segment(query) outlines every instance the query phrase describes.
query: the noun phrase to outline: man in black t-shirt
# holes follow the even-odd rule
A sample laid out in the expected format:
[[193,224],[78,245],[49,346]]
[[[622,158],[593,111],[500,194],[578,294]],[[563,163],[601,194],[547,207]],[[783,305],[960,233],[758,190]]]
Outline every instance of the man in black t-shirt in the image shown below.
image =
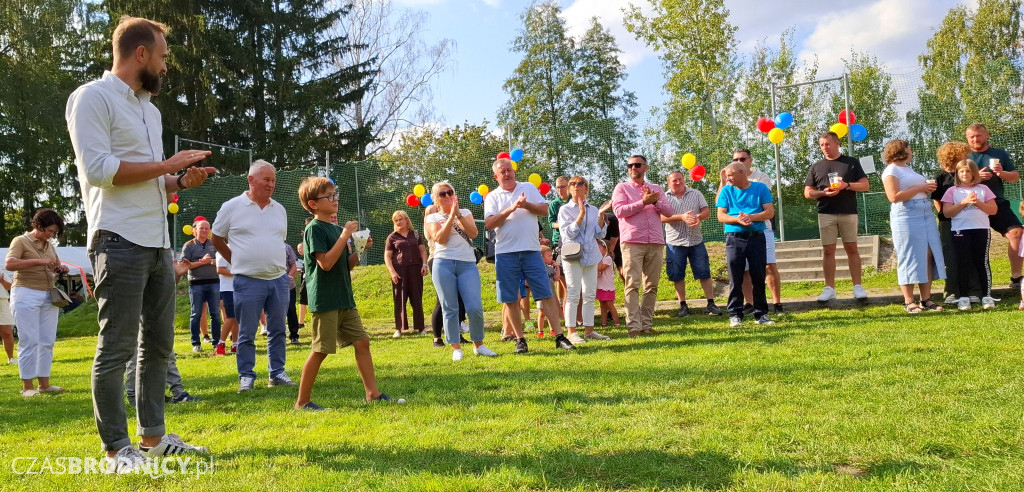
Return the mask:
[[[827,302],[835,298],[836,242],[841,237],[848,259],[848,265],[853,284],[854,298],[865,301],[867,294],[861,283],[861,260],[857,247],[857,228],[858,224],[856,192],[869,191],[870,184],[858,160],[841,154],[839,138],[833,131],[820,134],[818,142],[824,158],[811,166],[805,179],[804,198],[817,200],[819,233],[823,248],[823,269],[826,286],[818,298],[818,302]],[[833,172],[838,180],[829,177]]]
[[981,183],[992,189],[998,208],[996,214],[989,216],[990,226],[1008,240],[1008,255],[1011,268],[1010,288],[1019,288],[1021,281],[1023,260],[1019,255],[1019,242],[1024,231],[1020,221],[1012,210],[1009,201],[1005,199],[1003,183],[1014,183],[1019,181],[1019,174],[1009,154],[1004,149],[988,146],[989,134],[984,124],[974,123],[966,128],[966,139],[972,151],[968,158],[976,163],[981,172]]

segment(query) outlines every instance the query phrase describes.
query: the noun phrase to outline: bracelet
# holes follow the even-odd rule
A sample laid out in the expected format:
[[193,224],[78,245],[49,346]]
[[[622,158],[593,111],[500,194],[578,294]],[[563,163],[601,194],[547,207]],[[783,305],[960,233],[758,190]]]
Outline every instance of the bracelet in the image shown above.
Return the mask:
[[189,189],[184,185],[183,180],[184,174],[178,176],[176,181],[179,189],[182,190]]

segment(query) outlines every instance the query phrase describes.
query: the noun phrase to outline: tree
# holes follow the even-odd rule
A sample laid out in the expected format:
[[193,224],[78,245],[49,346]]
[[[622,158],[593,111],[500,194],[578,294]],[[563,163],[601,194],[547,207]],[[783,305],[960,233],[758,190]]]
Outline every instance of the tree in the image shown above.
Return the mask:
[[354,46],[335,62],[339,67],[354,66],[368,63],[376,69],[376,74],[362,98],[347,108],[342,114],[343,127],[350,129],[371,127],[370,143],[358,153],[359,160],[374,155],[390,146],[398,137],[402,128],[429,123],[433,116],[430,82],[451,66],[451,57],[456,45],[453,40],[443,39],[429,46],[419,38],[427,17],[426,12],[410,10],[395,11],[391,0],[357,0],[351,3],[351,9],[339,22],[336,28]]

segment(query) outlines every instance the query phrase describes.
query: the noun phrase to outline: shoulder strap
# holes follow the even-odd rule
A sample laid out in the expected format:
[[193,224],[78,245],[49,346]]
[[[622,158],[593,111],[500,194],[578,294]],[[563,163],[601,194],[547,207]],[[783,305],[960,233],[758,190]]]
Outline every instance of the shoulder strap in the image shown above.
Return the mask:
[[[459,221],[458,219],[453,223],[453,227],[458,234],[465,240],[468,242],[471,248],[475,248],[472,241],[464,231],[459,225]],[[442,213],[442,216],[447,220],[450,215]]]

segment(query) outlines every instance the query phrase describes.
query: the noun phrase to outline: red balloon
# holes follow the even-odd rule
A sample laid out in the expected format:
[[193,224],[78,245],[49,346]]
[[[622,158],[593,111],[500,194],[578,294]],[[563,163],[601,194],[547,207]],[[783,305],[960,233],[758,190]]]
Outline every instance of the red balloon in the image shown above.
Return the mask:
[[509,153],[507,152],[502,152],[498,154],[497,155],[496,159],[509,159],[511,158]]
[[690,170],[690,176],[693,181],[699,181],[704,178],[706,173],[706,169],[701,165],[697,165]]
[[406,203],[411,207],[415,207],[419,206],[420,203],[419,198],[414,195],[416,194],[409,194],[406,199]]
[[[856,117],[855,112],[851,111],[845,110],[840,111],[838,115],[838,120],[839,122],[847,125],[851,125],[856,122]],[[847,116],[849,116],[849,121],[847,121]]]
[[173,193],[172,200],[173,203],[177,203],[179,199],[179,197],[177,193]]
[[757,129],[763,133],[767,133],[775,127],[774,121],[770,118],[764,117],[760,117],[757,122]]
[[551,186],[549,183],[543,183],[538,188],[539,192],[543,195],[545,195],[550,192]]

